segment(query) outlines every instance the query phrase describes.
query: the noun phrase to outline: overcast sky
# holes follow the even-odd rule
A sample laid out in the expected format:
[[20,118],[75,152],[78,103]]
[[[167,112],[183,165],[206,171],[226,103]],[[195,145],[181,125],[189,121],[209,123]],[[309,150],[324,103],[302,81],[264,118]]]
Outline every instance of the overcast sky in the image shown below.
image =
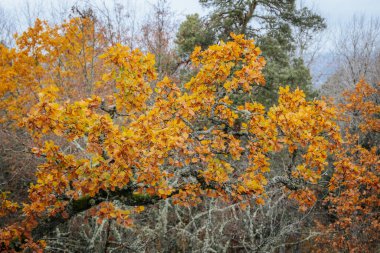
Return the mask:
[[[378,17],[380,16],[380,0],[313,0],[304,0],[299,2],[303,2],[303,4],[314,9],[315,10],[327,19],[328,23],[333,27],[339,23],[344,23],[348,21],[354,14],[363,14],[367,16]],[[197,12],[202,12],[201,8],[197,0],[170,0],[173,8],[179,13],[185,14]]]
[[[346,22],[355,14],[364,14],[367,16],[380,16],[380,0],[309,0],[303,0],[302,2],[307,6],[311,7],[316,10],[326,18],[330,27],[342,22]],[[197,0],[169,0],[174,11],[178,14],[183,17],[187,14],[194,13],[204,13],[201,8]],[[17,9],[18,6],[23,5],[27,1],[31,2],[31,3],[40,1],[42,0],[0,0],[0,6],[10,9]],[[149,7],[149,2],[152,3],[156,0],[135,0],[144,9]],[[79,0],[50,0],[59,2],[58,1],[70,2],[81,1]],[[102,0],[92,0],[95,1],[104,1]],[[41,2],[49,2],[45,0]],[[103,0],[106,1],[113,1],[111,0]]]

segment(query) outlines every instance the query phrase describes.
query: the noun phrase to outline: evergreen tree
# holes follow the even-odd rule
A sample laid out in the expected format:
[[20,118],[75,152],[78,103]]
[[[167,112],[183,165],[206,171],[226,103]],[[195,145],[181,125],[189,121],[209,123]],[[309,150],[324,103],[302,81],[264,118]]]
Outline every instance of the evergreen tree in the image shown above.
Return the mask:
[[311,75],[309,70],[304,64],[302,58],[295,56],[295,45],[293,37],[293,31],[296,27],[300,31],[308,35],[309,39],[312,39],[312,34],[322,30],[326,27],[324,19],[306,7],[297,9],[296,0],[200,0],[201,5],[210,10],[209,15],[202,20],[197,14],[188,16],[186,20],[181,24],[177,37],[177,43],[179,52],[184,56],[188,56],[195,46],[199,45],[203,47],[213,44],[220,40],[226,41],[230,39],[230,33],[243,34],[248,38],[255,38],[257,44],[262,50],[267,62],[264,72],[267,81],[267,85],[258,91],[258,99],[267,106],[273,104],[277,99],[277,94],[278,86],[291,84],[292,88],[299,87],[304,90],[309,98],[313,98],[316,94],[312,89]]
[[188,57],[191,53],[195,46],[200,46],[204,49],[215,41],[215,36],[213,31],[209,30],[206,25],[204,21],[200,18],[199,14],[193,14],[191,15],[187,15],[186,19],[180,26],[176,36],[176,42],[178,46],[178,50],[179,54],[183,57]]

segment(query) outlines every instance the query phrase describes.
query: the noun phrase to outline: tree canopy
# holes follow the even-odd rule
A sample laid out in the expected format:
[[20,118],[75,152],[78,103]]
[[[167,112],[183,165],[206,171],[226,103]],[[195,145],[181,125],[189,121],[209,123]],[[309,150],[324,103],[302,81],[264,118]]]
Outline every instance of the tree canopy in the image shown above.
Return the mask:
[[304,90],[309,99],[317,95],[312,89],[311,76],[301,57],[296,55],[294,50],[296,46],[294,37],[295,29],[307,40],[311,40],[316,33],[327,27],[323,18],[306,7],[298,8],[295,0],[287,1],[277,1],[267,0],[263,1],[249,0],[236,1],[224,0],[201,0],[200,4],[211,11],[205,18],[201,19],[197,14],[187,16],[187,18],[181,25],[177,35],[178,50],[185,55],[189,55],[196,46],[204,47],[216,43],[220,40],[226,41],[230,39],[230,33],[243,34],[248,38],[254,38],[263,52],[263,56],[267,59],[268,63],[264,69],[264,74],[266,79],[267,85],[261,89],[257,99],[266,106],[270,106],[277,101],[277,91],[280,85],[289,85],[293,88],[299,87]]

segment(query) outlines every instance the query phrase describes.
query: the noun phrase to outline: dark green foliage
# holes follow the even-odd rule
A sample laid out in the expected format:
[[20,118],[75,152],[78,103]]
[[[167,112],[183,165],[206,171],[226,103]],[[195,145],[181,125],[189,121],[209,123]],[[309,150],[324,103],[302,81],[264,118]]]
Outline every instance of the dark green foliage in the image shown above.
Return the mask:
[[282,28],[284,23],[305,30],[311,30],[314,32],[324,29],[326,27],[324,19],[307,8],[296,9],[296,0],[210,0],[199,0],[203,6],[212,9],[209,16],[210,28],[214,29],[219,39],[225,39],[229,37],[230,32],[238,33],[242,33],[249,37],[255,37],[261,34],[265,34],[268,30],[271,31]]
[[311,75],[309,69],[304,64],[303,59],[291,56],[294,49],[291,40],[291,31],[289,26],[283,23],[281,29],[268,32],[266,35],[259,38],[257,44],[262,50],[267,63],[263,71],[266,81],[265,87],[260,88],[257,96],[257,100],[266,106],[270,106],[278,99],[277,92],[279,86],[289,85],[293,89],[298,87],[306,93],[308,99],[311,99],[318,94],[314,91],[313,92]]
[[200,46],[204,49],[211,45],[215,41],[215,37],[212,31],[207,28],[204,22],[200,18],[198,14],[193,14],[187,16],[185,21],[180,25],[178,32],[176,36],[176,42],[178,46],[178,49],[180,56],[185,57],[189,56],[193,50],[195,46]]
[[317,93],[312,89],[311,82],[311,77],[309,69],[303,64],[303,60],[299,58],[295,58],[285,64],[281,64],[281,62],[271,61],[268,62],[264,70],[264,74],[266,78],[266,85],[259,90],[257,100],[264,104],[265,106],[269,106],[273,104],[278,98],[278,94],[274,91],[278,89],[278,86],[282,86],[289,85],[292,89],[299,88],[303,90],[309,99],[316,97]]
[[313,98],[316,94],[312,89],[311,76],[309,70],[304,64],[302,59],[294,56],[295,48],[293,33],[295,29],[310,41],[315,33],[324,29],[326,26],[324,19],[307,8],[297,8],[295,0],[199,0],[202,6],[210,9],[210,13],[204,20],[200,18],[198,14],[191,15],[183,22],[177,35],[177,42],[178,50],[182,56],[188,56],[196,45],[204,47],[216,43],[220,40],[226,41],[230,39],[230,33],[241,34],[245,34],[249,38],[255,38],[257,44],[262,50],[267,62],[264,72],[267,83],[266,87],[259,89],[257,99],[266,105],[272,105],[277,99],[277,91],[279,86],[284,85],[291,85],[293,88],[298,87],[304,90],[309,98]]

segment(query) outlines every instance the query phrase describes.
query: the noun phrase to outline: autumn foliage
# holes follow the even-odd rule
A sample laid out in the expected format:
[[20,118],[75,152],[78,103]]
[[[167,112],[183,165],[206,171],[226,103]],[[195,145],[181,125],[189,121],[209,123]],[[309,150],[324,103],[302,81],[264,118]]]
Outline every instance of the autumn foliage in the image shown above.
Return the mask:
[[327,238],[323,238],[322,241],[330,241],[335,249],[342,250],[346,249],[352,252],[370,252],[375,249],[379,241],[379,232],[380,227],[379,218],[379,210],[380,202],[379,195],[380,187],[378,137],[380,122],[379,117],[380,107],[376,101],[380,93],[378,88],[373,87],[361,80],[352,91],[348,91],[344,93],[344,102],[340,105],[344,131],[345,141],[337,151],[334,166],[334,173],[330,180],[329,189],[329,195],[325,200],[334,222],[327,226]]
[[[34,26],[17,37],[17,47],[10,48],[0,45],[0,106],[3,126],[12,129],[23,129],[31,135],[36,145],[30,151],[45,160],[35,171],[35,182],[29,186],[29,201],[25,203],[13,203],[3,191],[0,196],[0,217],[15,212],[19,220],[0,229],[0,248],[6,251],[15,251],[27,248],[42,250],[45,244],[42,233],[49,230],[80,212],[87,212],[98,219],[113,219],[126,226],[132,226],[131,214],[142,212],[146,206],[168,198],[176,204],[186,206],[197,205],[205,198],[217,198],[229,203],[240,203],[243,209],[254,198],[256,205],[264,205],[267,197],[266,190],[271,187],[286,187],[289,192],[289,201],[297,202],[300,212],[308,211],[321,197],[317,193],[326,190],[327,195],[322,201],[333,217],[331,222],[318,221],[318,229],[323,232],[318,241],[332,240],[334,249],[346,248],[355,251],[362,244],[378,243],[379,219],[379,153],[370,136],[379,132],[379,105],[369,97],[379,91],[362,81],[352,93],[347,93],[345,103],[338,107],[322,100],[306,101],[304,91],[280,87],[278,103],[268,109],[255,101],[256,87],[266,85],[261,71],[265,64],[260,49],[242,35],[231,35],[234,40],[214,45],[203,51],[198,46],[191,56],[193,67],[197,72],[188,83],[175,82],[170,76],[157,81],[154,55],[119,44],[108,44],[101,29],[95,29],[91,19],[75,18],[53,28],[45,22],[37,20]],[[282,172],[272,158],[277,155],[285,157],[286,163]],[[329,185],[321,190],[321,182],[327,180]],[[115,205],[115,200],[121,201],[123,205]]]

